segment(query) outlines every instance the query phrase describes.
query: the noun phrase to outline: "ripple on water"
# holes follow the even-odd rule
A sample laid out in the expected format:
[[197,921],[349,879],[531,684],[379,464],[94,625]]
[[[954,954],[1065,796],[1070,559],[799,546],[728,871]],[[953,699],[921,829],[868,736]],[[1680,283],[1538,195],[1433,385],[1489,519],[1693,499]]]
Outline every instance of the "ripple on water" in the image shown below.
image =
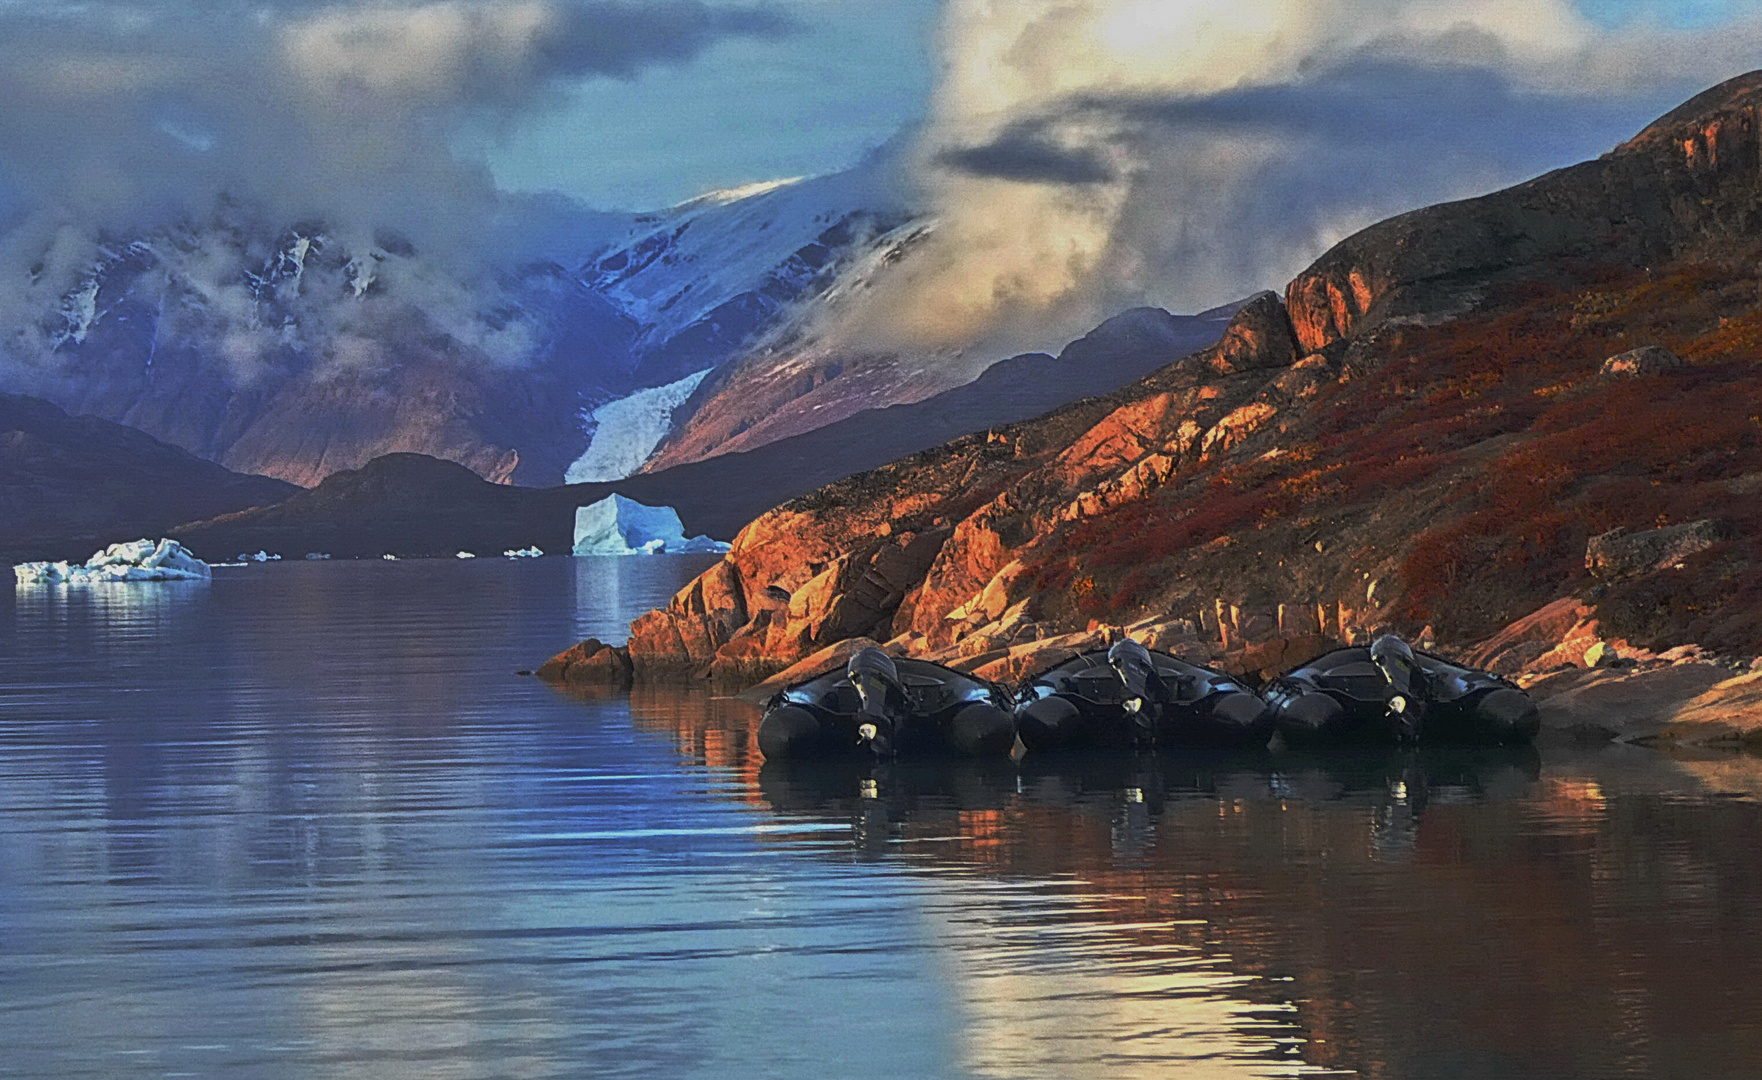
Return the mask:
[[1753,766],[1629,753],[1548,757],[1531,752],[998,763],[943,767],[785,769],[760,763],[750,708],[702,693],[642,687],[630,698],[577,699],[512,675],[580,636],[616,637],[629,617],[668,598],[705,560],[467,560],[286,563],[221,570],[210,585],[20,592],[0,603],[0,1041],[18,1075],[294,1077],[689,1076],[1039,1077],[1290,1076],[1328,1071],[1394,1077],[1743,1075],[1762,1054],[1753,990],[1762,974],[1762,825],[1754,802],[1708,794],[1762,790]]

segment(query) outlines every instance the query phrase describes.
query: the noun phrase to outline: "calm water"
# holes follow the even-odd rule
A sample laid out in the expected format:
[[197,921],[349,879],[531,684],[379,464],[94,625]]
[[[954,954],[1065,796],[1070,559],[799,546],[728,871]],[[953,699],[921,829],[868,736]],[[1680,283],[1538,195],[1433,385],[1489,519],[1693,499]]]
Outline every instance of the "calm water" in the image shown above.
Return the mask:
[[663,559],[280,564],[220,571],[213,583],[0,594],[0,1074],[23,1077],[901,1077],[1762,1077],[1762,765],[1753,759],[1674,760],[1641,750],[1370,757],[1331,763],[1288,757],[877,770],[760,768],[753,709],[685,691],[581,700],[512,674],[585,634],[618,638],[628,617],[662,601],[705,560]]

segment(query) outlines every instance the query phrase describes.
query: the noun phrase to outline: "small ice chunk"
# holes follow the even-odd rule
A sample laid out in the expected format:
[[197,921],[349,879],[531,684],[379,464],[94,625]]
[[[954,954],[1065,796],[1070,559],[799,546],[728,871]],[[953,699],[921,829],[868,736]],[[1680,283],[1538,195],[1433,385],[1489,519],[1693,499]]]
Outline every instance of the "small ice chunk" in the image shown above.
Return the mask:
[[503,555],[508,558],[534,558],[543,556],[543,551],[539,548],[535,546],[525,548],[504,550]]
[[88,584],[100,582],[123,581],[208,580],[211,576],[210,565],[196,558],[176,540],[162,539],[157,542],[144,539],[138,541],[114,544],[95,554],[83,566],[62,562],[39,562],[19,564],[13,567],[17,584]]
[[729,550],[731,545],[702,536],[686,539],[677,511],[667,506],[647,506],[618,494],[612,494],[597,502],[577,509],[572,552],[576,555],[614,555],[704,553],[721,553]]
[[466,551],[458,551],[455,557],[459,559],[471,559],[476,557],[474,553]]
[[332,557],[329,553],[313,552],[309,552],[304,555],[304,559],[308,561],[318,561],[331,559]]

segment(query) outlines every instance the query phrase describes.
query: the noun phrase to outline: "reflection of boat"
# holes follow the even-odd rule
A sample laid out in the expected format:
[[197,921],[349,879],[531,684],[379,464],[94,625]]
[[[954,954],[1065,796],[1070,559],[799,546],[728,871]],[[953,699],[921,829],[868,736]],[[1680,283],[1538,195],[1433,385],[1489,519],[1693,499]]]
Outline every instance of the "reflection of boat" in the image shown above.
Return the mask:
[[1293,745],[1351,742],[1390,742],[1449,741],[1505,744],[1529,742],[1540,727],[1535,702],[1513,684],[1488,673],[1458,666],[1433,655],[1414,651],[1401,639],[1389,634],[1368,647],[1345,648],[1328,653],[1276,679],[1264,692],[1281,735]]
[[765,802],[778,813],[841,816],[866,801],[881,800],[891,807],[899,819],[1002,809],[1017,791],[1016,772],[1005,757],[968,761],[949,760],[870,762],[857,758],[822,761],[768,760],[758,771],[758,789]]
[[1014,730],[1003,693],[994,685],[932,662],[894,657],[872,646],[854,653],[845,667],[788,687],[771,699],[758,731],[759,748],[768,760],[862,756],[881,758],[948,755],[975,757],[1006,755],[1014,742]]
[[1005,759],[874,762],[856,758],[823,761],[771,760],[757,772],[758,795],[778,814],[819,819],[871,818],[881,811],[890,823],[951,821],[1015,807],[1063,808],[1077,813],[1115,816],[1124,805],[1141,805],[1157,816],[1174,803],[1304,803],[1332,807],[1344,800],[1379,804],[1396,798],[1420,813],[1432,798],[1452,802],[1521,797],[1540,778],[1541,758],[1532,745],[1511,746],[1442,746],[1402,749],[1359,748],[1324,754],[1223,749],[1151,756],[1128,756],[1111,753],[1073,753],[1026,758],[1015,768]]
[[1263,747],[1272,735],[1272,718],[1262,699],[1222,673],[1188,663],[1168,653],[1152,651],[1128,638],[1107,649],[1082,653],[1028,680],[1022,688],[1016,723],[1024,746],[1031,751],[1076,750],[1098,748],[1229,746]]

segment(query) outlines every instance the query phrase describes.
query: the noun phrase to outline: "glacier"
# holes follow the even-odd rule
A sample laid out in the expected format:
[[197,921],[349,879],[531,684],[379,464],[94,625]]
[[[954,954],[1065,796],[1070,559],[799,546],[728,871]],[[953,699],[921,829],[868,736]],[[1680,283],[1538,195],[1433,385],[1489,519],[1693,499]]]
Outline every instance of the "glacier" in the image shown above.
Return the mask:
[[178,542],[170,539],[143,540],[114,544],[95,554],[83,566],[64,562],[33,562],[14,565],[16,584],[84,584],[118,581],[208,580],[212,577],[210,565],[196,558]]
[[730,545],[702,535],[688,539],[684,535],[683,525],[676,510],[667,506],[648,506],[614,493],[590,505],[578,507],[575,521],[573,555],[620,555],[699,553],[722,553],[730,550]]
[[674,411],[687,400],[711,370],[706,369],[669,384],[640,391],[597,407],[583,418],[594,425],[588,448],[566,469],[566,483],[602,482],[626,478],[638,470],[668,433]]

